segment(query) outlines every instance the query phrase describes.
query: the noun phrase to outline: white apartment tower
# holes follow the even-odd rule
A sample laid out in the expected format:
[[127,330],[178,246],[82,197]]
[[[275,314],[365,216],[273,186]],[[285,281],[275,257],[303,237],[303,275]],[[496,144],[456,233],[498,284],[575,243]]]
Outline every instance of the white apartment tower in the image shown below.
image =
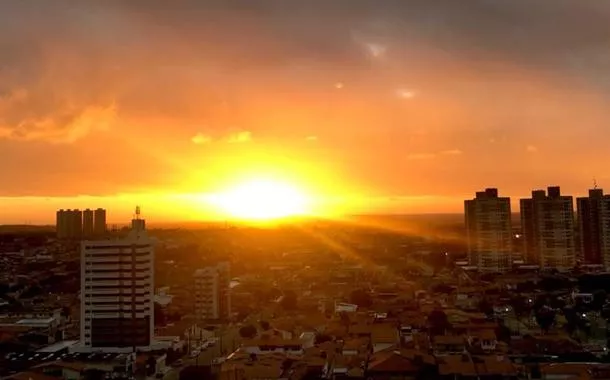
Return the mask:
[[132,223],[132,229],[127,237],[117,240],[82,241],[81,258],[81,340],[79,350],[86,352],[131,352],[135,349],[146,350],[152,344],[154,328],[154,269],[153,265],[154,251],[153,243],[143,228],[144,224],[136,212],[136,217]]
[[194,275],[195,314],[198,321],[208,320],[229,319],[231,314],[230,291],[230,265],[227,261],[216,265],[197,270]]
[[539,265],[541,269],[556,269],[560,271],[567,271],[573,268],[576,262],[573,200],[572,196],[562,196],[559,186],[548,187],[546,194],[544,190],[536,190],[532,192],[532,198],[520,200],[521,211],[521,218],[523,230],[524,248],[525,257],[530,263]]
[[512,261],[512,233],[510,197],[499,197],[497,189],[488,188],[484,191],[476,193],[475,199],[465,201],[465,221],[466,225],[469,260],[471,264],[477,266],[480,272],[495,273],[505,272],[511,269]]

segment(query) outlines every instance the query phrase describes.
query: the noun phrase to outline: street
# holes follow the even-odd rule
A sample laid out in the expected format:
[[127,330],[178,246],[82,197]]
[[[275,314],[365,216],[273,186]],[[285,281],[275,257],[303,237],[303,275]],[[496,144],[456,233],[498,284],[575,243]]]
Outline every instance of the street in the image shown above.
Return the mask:
[[164,376],[163,380],[178,380],[180,371],[188,366],[205,365],[210,365],[213,359],[226,356],[234,351],[238,347],[239,337],[238,329],[234,327],[230,327],[218,330],[218,342],[213,346],[201,351],[201,353],[195,358],[188,356],[183,357],[183,364],[179,367],[173,368]]

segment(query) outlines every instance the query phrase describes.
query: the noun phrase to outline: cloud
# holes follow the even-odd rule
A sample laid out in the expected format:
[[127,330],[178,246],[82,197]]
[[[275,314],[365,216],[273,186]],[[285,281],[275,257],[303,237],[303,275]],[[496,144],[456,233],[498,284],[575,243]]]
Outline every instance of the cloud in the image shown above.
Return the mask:
[[400,88],[395,91],[397,97],[404,99],[411,99],[415,97],[416,95],[415,91],[408,89],[404,88]]
[[193,143],[198,145],[202,144],[206,144],[212,141],[212,139],[210,136],[200,133],[198,133],[192,137],[191,140]]
[[82,104],[47,93],[34,93],[22,87],[11,91],[5,96],[0,98],[0,138],[21,141],[46,141],[52,143],[72,143],[95,131],[106,131],[116,122],[117,110],[114,103],[104,105],[90,104]]
[[432,159],[436,157],[436,154],[432,153],[419,153],[417,154],[411,154],[406,157],[410,160],[425,160]]
[[526,147],[526,151],[530,153],[534,153],[538,152],[538,148],[536,146],[532,145],[527,145]]
[[459,149],[452,149],[448,150],[442,151],[439,153],[442,155],[448,155],[452,156],[459,155],[463,154],[463,151]]
[[318,136],[312,135],[311,135],[304,138],[308,141],[313,142],[318,140]]
[[233,134],[228,137],[227,142],[230,143],[243,143],[251,141],[252,137],[251,132],[247,131],[242,131]]
[[424,153],[412,154],[408,156],[409,161],[410,160],[426,160],[433,159],[439,156],[455,156],[463,154],[463,151],[459,149],[450,149],[452,150],[447,150],[441,151],[437,153]]

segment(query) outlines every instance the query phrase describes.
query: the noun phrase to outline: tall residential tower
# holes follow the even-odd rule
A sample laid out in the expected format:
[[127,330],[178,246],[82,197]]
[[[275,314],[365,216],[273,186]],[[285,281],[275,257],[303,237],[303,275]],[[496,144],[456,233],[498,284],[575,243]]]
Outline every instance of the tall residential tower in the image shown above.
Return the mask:
[[79,350],[85,352],[131,352],[135,349],[146,350],[151,346],[154,329],[154,292],[153,243],[142,226],[138,213],[132,229],[126,238],[118,240],[83,241],[81,255],[81,338]]
[[476,265],[481,272],[504,272],[511,269],[512,261],[512,234],[510,197],[499,197],[497,189],[490,188],[477,193],[474,199],[465,201],[465,219],[467,232],[468,252],[471,265]]
[[195,314],[197,319],[201,321],[208,320],[229,319],[231,314],[230,291],[230,265],[227,261],[216,265],[197,270],[194,275]]
[[610,270],[610,195],[604,195],[603,189],[590,189],[588,197],[577,198],[577,216],[580,241],[580,250],[585,264],[603,264],[606,270]]
[[525,256],[529,263],[538,264],[543,269],[554,269],[565,271],[572,269],[576,263],[575,246],[573,197],[561,195],[560,186],[548,187],[546,194],[544,190],[536,190],[532,192],[532,198],[520,200]]

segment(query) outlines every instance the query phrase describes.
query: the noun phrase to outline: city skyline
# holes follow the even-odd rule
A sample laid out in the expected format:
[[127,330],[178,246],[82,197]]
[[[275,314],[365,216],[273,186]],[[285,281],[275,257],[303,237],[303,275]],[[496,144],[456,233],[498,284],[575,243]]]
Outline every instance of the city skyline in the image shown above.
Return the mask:
[[243,1],[177,2],[169,12],[165,1],[148,1],[144,13],[138,5],[114,1],[77,4],[60,1],[47,4],[8,1],[0,5],[0,81],[0,159],[11,164],[0,167],[0,223],[52,223],[51,213],[60,208],[85,208],[89,202],[111,210],[127,210],[115,218],[123,221],[134,203],[142,204],[154,220],[199,220],[217,216],[219,211],[200,200],[213,193],[222,192],[249,177],[277,178],[301,188],[319,204],[316,213],[331,211],[350,213],[417,213],[460,212],[462,200],[482,185],[491,184],[513,198],[525,196],[530,189],[555,184],[574,196],[584,195],[595,177],[602,187],[609,187],[605,167],[610,114],[606,41],[610,4],[596,1],[516,1],[506,2],[472,1],[467,8],[450,1],[390,1],[380,7],[359,0],[353,1],[259,4]]

